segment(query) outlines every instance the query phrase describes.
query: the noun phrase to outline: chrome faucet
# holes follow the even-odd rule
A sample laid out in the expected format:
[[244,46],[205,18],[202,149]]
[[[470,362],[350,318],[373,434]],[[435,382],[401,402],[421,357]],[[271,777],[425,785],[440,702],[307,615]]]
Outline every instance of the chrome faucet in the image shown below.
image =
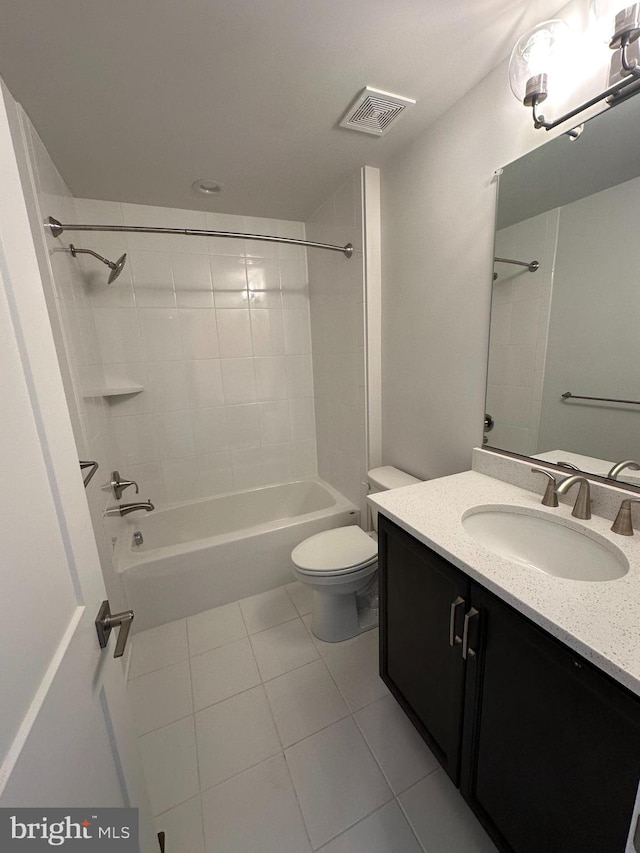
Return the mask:
[[574,517],[584,520],[591,519],[591,511],[590,506],[591,502],[590,495],[590,485],[588,480],[582,476],[573,475],[562,481],[556,488],[556,495],[563,495],[571,488],[575,485],[579,484],[579,489],[572,513]]
[[116,470],[112,472],[110,486],[112,489],[116,500],[120,500],[125,489],[130,486],[135,486],[136,495],[139,493],[139,488],[137,482],[130,480],[122,480],[119,472]]
[[611,529],[615,533],[626,536],[634,536],[634,531],[631,513],[631,504],[640,503],[639,499],[624,499],[621,504],[620,508]]
[[622,471],[627,468],[636,471],[640,471],[640,464],[633,460],[625,460],[615,464],[610,470],[607,475],[608,478],[616,480]]
[[542,505],[555,508],[558,507],[558,500],[556,492],[556,479],[551,473],[543,469],[537,468],[532,468],[530,472],[542,474],[548,478],[545,492],[542,501]]
[[140,510],[145,510],[149,512],[153,511],[155,508],[151,501],[147,500],[146,502],[126,503],[121,505],[108,507],[103,514],[106,516],[114,516],[116,515],[125,516],[132,512]]

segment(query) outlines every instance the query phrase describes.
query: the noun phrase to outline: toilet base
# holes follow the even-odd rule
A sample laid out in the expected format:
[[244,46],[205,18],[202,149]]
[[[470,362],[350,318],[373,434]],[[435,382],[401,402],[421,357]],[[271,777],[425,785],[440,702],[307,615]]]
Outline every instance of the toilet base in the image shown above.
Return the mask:
[[322,590],[314,589],[313,594],[311,629],[312,633],[319,639],[325,642],[334,643],[341,642],[377,627],[378,623],[378,608],[369,606],[358,607],[355,593],[344,595],[329,595]]

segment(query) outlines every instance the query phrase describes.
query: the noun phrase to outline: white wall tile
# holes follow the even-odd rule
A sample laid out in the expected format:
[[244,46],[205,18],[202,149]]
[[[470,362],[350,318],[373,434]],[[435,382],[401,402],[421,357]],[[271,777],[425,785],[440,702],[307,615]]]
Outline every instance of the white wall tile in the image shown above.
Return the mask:
[[247,260],[247,276],[249,299],[250,306],[254,309],[277,309],[282,307],[280,284],[280,272],[278,260],[252,258]]
[[[128,252],[128,262],[117,284],[106,288],[102,266],[85,257],[71,263],[68,253],[53,255],[57,286],[69,316],[67,335],[76,357],[72,372],[94,387],[105,383],[103,367],[107,365],[113,382],[115,365],[125,379],[145,386],[136,396],[83,401],[82,428],[90,443],[106,429],[114,449],[113,465],[134,469],[157,506],[251,485],[315,475],[313,406],[311,401],[309,307],[305,248],[232,239],[140,234],[119,235],[95,233],[96,249],[109,257]],[[68,218],[90,222],[233,231],[304,236],[305,226],[301,223],[80,199],[79,213],[69,210]],[[307,361],[287,362],[285,354]]]
[[261,426],[262,445],[288,442],[290,439],[289,406],[287,401],[273,401],[259,403]]
[[219,360],[209,359],[194,361],[188,361],[184,363],[186,383],[190,408],[216,407],[224,405],[225,400],[222,379],[221,364]]
[[235,449],[257,447],[261,442],[261,434],[259,409],[257,405],[229,406],[225,407],[226,427],[226,446],[231,450]]
[[287,355],[304,354],[309,354],[311,351],[311,336],[308,310],[302,309],[286,309],[282,311],[283,317],[283,323],[285,350]]
[[174,307],[176,303],[170,258],[166,253],[133,251],[129,255],[137,307],[170,308]]
[[309,439],[304,441],[295,441],[291,443],[291,458],[293,479],[303,479],[312,478],[317,476],[317,452],[315,439]]
[[248,298],[246,268],[246,262],[244,257],[219,255],[210,257],[210,272],[213,284],[215,308],[246,308],[248,304]]
[[117,417],[112,418],[111,422],[117,453],[118,460],[121,465],[133,465],[156,461],[158,457],[153,416],[149,414],[131,416]]
[[147,308],[138,311],[148,359],[152,361],[175,360],[182,358],[183,353],[177,311],[168,309],[155,309]]
[[187,309],[181,308],[178,312],[184,359],[210,359],[219,357],[218,335],[215,312],[199,309]]
[[303,441],[315,437],[314,407],[312,398],[298,398],[289,401],[289,411],[291,438],[294,441]]
[[152,409],[157,412],[179,410],[188,408],[189,402],[187,392],[187,373],[185,363],[178,361],[173,362],[149,362],[147,366],[147,389],[152,401]]
[[251,447],[240,450],[234,449],[231,453],[234,481],[236,488],[245,489],[276,483],[287,482],[292,478],[290,448],[288,443],[257,447]]
[[202,496],[199,475],[197,457],[183,457],[185,458],[162,460],[162,468],[166,494],[168,503],[173,504],[197,499]]
[[213,294],[208,254],[172,254],[171,260],[177,303],[179,307],[194,307],[211,308],[213,304]]
[[313,381],[311,356],[287,356],[286,361],[287,392],[290,399],[313,396]]
[[189,411],[177,411],[157,412],[154,416],[158,453],[162,459],[171,459],[195,454],[195,449],[192,428],[192,423]]
[[93,312],[100,354],[103,364],[127,362],[140,362],[145,360],[145,349],[136,311],[130,308],[112,308],[96,307]]
[[309,309],[309,292],[307,276],[306,255],[300,258],[280,260],[280,268],[281,288],[283,307],[287,309]]
[[[197,454],[203,455],[223,451],[228,448],[228,435],[230,431],[226,425],[229,418],[229,409],[222,407],[217,408],[205,408],[195,409],[190,412],[191,417],[195,450]],[[231,420],[234,426],[238,426],[237,421],[244,422],[245,413],[241,412],[237,417],[231,416]]]
[[285,357],[266,357],[254,359],[256,375],[256,382],[257,400],[264,401],[286,399],[288,395],[287,376],[287,362]]
[[227,358],[220,361],[225,401],[227,405],[256,402],[256,380],[253,358]]
[[249,357],[253,355],[249,310],[250,309],[225,309],[217,312],[217,318],[220,354],[221,358],[232,358]]
[[250,315],[253,344],[253,351],[255,356],[272,356],[284,354],[285,350],[285,341],[283,323],[283,313],[280,309],[270,310],[251,310]]
[[201,489],[203,496],[223,494],[234,489],[233,474],[230,455],[228,451],[223,451],[197,457]]

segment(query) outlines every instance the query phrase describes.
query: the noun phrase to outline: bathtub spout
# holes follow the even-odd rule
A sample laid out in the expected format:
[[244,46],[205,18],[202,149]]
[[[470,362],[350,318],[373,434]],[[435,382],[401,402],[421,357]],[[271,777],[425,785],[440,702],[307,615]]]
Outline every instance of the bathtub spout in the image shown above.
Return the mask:
[[130,513],[135,511],[142,510],[149,512],[153,511],[155,508],[150,499],[145,502],[127,503],[115,506],[108,507],[103,514],[106,516],[112,516],[116,515],[125,516]]

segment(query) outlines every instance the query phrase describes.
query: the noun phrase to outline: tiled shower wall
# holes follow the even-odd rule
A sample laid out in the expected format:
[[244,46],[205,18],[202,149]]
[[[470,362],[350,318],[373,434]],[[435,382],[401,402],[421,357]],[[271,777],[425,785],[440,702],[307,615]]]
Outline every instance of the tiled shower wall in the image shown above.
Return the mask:
[[306,224],[307,239],[341,245],[351,242],[356,250],[350,260],[335,252],[309,252],[309,280],[313,349],[313,364],[319,475],[363,509],[367,463],[366,440],[365,349],[365,298],[362,226],[363,196],[362,173],[358,172],[350,179],[318,209]]
[[[114,258],[127,251],[128,263],[115,284],[106,285],[108,271],[88,255],[80,259],[85,274],[107,385],[121,386],[131,383],[144,387],[139,393],[106,397],[120,473],[140,483],[141,495],[159,506],[230,491],[316,475],[316,456],[307,275],[304,248],[264,242],[184,236],[93,232],[69,235],[71,240]],[[75,205],[81,222],[223,230],[304,238],[303,224],[81,199]],[[101,382],[88,369],[83,380],[88,391]]]

